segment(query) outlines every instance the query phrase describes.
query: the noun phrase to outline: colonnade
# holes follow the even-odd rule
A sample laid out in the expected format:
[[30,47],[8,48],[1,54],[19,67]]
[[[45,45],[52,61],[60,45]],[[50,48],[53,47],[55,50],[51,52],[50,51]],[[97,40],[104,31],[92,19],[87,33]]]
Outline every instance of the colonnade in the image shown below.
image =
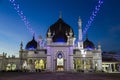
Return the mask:
[[120,63],[118,62],[103,62],[102,65],[103,71],[106,72],[116,72],[120,71]]

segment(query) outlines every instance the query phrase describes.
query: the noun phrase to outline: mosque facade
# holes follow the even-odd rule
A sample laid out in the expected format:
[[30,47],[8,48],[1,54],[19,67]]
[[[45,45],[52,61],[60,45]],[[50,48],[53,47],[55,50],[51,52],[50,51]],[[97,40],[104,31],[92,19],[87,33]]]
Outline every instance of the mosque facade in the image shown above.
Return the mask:
[[[59,18],[56,22],[49,27],[46,33],[46,42],[43,42],[43,40],[41,36],[40,36],[38,40],[36,41],[34,36],[33,35],[33,39],[26,44],[25,48],[23,48],[23,43],[20,44],[19,57],[17,58],[14,56],[6,58],[6,54],[4,53],[0,59],[0,64],[3,66],[0,66],[0,69],[3,70],[12,70],[19,69],[33,71],[38,71],[40,70],[53,72],[60,71],[98,71],[102,71],[102,56],[101,54],[102,52],[100,43],[96,48],[93,42],[89,40],[87,36],[85,40],[82,40],[83,35],[82,28],[82,22],[80,18],[78,20],[78,41],[76,44],[76,37],[73,30],[71,26],[64,22],[62,18]],[[7,64],[10,63],[12,64]]]

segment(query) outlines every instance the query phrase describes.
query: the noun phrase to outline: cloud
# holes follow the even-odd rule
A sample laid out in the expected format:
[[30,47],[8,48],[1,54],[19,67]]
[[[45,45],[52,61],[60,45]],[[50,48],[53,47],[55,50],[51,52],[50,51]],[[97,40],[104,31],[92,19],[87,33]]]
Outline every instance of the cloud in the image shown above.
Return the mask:
[[5,30],[7,31],[3,30],[0,29],[0,35],[1,35],[8,38],[9,39],[13,41],[20,41],[27,38],[25,37],[27,36],[19,34],[9,31],[9,29]]

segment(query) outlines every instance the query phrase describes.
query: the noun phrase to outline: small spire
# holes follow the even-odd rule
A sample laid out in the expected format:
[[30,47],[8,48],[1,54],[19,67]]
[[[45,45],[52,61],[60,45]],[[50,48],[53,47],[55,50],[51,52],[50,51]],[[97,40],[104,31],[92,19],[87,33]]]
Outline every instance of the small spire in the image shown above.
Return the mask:
[[100,42],[98,42],[98,45],[100,45]]
[[71,34],[72,33],[72,29],[70,29]]
[[82,26],[82,22],[80,17],[79,15],[78,22],[78,26],[81,30]]
[[88,34],[86,32],[86,40],[88,40]]
[[62,11],[60,11],[59,13],[59,17],[61,20],[62,16]]
[[81,21],[81,19],[79,15],[78,21]]
[[48,32],[47,36],[48,34],[48,37],[51,37],[51,30],[49,28]]
[[23,46],[23,42],[21,40],[20,46],[20,50],[22,50]]
[[81,22],[81,17],[79,15],[78,20],[78,22]]
[[41,42],[42,41],[42,37],[43,36],[39,35],[38,40],[38,42]]
[[48,32],[51,33],[51,32],[50,28]]
[[33,33],[33,41],[35,38],[35,33]]
[[20,46],[23,47],[23,42],[22,40]]
[[73,33],[71,28],[69,34],[72,38]]
[[39,35],[39,39],[42,39],[42,37],[43,36]]
[[99,41],[98,44],[98,51],[101,51],[101,46]]

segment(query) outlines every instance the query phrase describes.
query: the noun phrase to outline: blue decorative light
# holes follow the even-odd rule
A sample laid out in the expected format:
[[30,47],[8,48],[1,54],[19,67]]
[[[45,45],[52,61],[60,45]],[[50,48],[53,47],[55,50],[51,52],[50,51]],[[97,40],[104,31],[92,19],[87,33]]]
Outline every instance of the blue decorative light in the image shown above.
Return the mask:
[[35,50],[34,46],[29,46],[31,47],[26,48],[26,50]]
[[57,57],[60,59],[63,57],[62,54],[61,50],[60,52],[59,52]]
[[56,42],[64,42],[66,41],[62,38],[57,38]]
[[97,14],[100,9],[101,5],[103,4],[103,0],[98,0],[98,3],[96,7],[95,5],[95,8],[90,17],[86,25],[84,30],[83,31],[83,38],[85,36],[87,31],[90,27],[92,23],[93,22],[95,17],[96,17]]
[[89,50],[93,50],[95,49],[90,46],[88,46],[84,49]]

